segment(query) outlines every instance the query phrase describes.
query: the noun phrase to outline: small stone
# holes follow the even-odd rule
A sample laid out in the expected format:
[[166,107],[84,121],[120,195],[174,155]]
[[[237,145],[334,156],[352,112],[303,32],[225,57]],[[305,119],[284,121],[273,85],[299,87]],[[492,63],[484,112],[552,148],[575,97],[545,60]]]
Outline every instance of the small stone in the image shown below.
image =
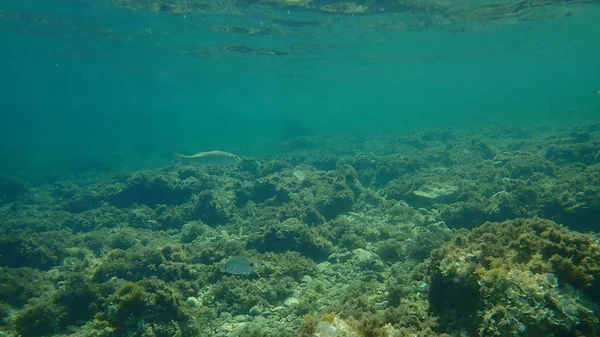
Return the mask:
[[303,171],[298,170],[293,173],[293,175],[299,180],[297,181],[302,182],[304,181],[306,176],[305,175]]
[[363,269],[370,269],[370,266],[375,262],[380,260],[379,256],[376,254],[372,252],[360,248],[353,250],[354,257],[359,267]]
[[368,266],[369,269],[376,272],[383,272],[385,269],[385,264],[380,260],[374,260],[376,261],[372,261]]
[[263,309],[263,308],[257,305],[254,305],[249,311],[249,315],[253,316],[257,316],[262,314],[264,310]]
[[346,262],[352,258],[352,252],[346,252],[342,253],[335,253],[331,254],[328,258],[328,261],[332,263],[342,263]]
[[417,291],[422,292],[427,292],[429,289],[430,285],[424,282],[420,282],[417,287]]
[[383,309],[387,308],[390,304],[390,302],[386,300],[387,301],[379,302],[381,303],[376,303],[375,306],[379,309]]
[[318,273],[323,273],[329,270],[331,263],[329,262],[321,262],[323,263],[319,263],[316,267]]
[[191,307],[196,307],[200,306],[201,303],[200,302],[197,298],[193,297],[189,297],[186,299],[186,303]]
[[443,183],[431,183],[431,184],[423,186],[418,190],[412,191],[412,199],[422,204],[427,205],[435,202],[440,203],[450,203],[455,202],[458,195],[458,188],[459,187]]
[[251,317],[248,315],[235,315],[237,316],[233,317],[233,320],[238,323],[251,321]]
[[338,276],[339,272],[335,271],[338,269],[344,269],[342,268],[335,268],[335,264],[334,266],[330,268],[323,271],[323,274],[329,276]]
[[289,307],[297,304],[301,302],[300,301],[298,298],[295,297],[291,297],[285,300],[283,305],[286,307]]
[[281,311],[285,309],[285,307],[281,306],[277,306],[271,309],[272,314],[273,313],[275,313]]

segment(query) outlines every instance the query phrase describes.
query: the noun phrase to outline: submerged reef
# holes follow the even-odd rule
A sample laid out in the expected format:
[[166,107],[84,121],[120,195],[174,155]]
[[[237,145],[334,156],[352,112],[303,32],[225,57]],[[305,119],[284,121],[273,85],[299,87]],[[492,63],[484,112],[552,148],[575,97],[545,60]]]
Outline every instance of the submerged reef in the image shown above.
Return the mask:
[[600,246],[596,238],[570,231],[550,221],[534,218],[513,220],[500,223],[486,223],[472,231],[458,234],[449,242],[432,252],[430,260],[432,273],[429,294],[429,302],[432,310],[438,314],[445,329],[464,330],[468,335],[491,336],[591,336],[599,334],[600,322],[597,308],[600,298]]
[[[402,136],[388,136],[369,141],[310,133],[281,141],[278,153],[265,158],[244,158],[235,167],[166,167],[105,175],[103,179],[75,178],[36,186],[22,181],[4,182],[0,207],[0,334],[4,336],[194,337],[280,336],[433,337],[462,336],[591,336],[599,334],[600,272],[600,248],[595,230],[600,218],[600,123],[541,132],[501,126],[475,131],[444,129],[418,131]],[[225,268],[234,255],[249,263],[243,273],[232,273]]]

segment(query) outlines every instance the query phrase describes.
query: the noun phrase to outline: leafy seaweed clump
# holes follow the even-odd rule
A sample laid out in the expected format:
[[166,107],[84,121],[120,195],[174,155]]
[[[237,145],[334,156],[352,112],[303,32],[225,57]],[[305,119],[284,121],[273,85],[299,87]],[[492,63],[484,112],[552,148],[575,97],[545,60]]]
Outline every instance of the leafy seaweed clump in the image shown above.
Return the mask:
[[431,253],[431,285],[429,296],[430,308],[440,316],[442,324],[446,329],[468,330],[471,335],[502,336],[525,336],[556,335],[567,336],[596,335],[599,331],[599,317],[592,302],[600,301],[600,247],[593,237],[569,230],[551,221],[535,218],[526,220],[520,219],[498,223],[487,223],[476,229],[458,235],[450,242]]

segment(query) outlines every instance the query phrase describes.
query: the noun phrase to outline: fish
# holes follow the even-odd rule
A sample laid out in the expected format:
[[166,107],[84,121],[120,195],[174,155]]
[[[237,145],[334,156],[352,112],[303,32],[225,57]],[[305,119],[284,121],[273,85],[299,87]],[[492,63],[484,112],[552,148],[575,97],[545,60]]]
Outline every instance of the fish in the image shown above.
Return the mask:
[[241,158],[233,154],[227,152],[221,151],[209,151],[207,152],[199,152],[192,155],[186,155],[175,153],[175,157],[176,157],[179,165],[183,165],[210,166],[227,166],[234,165],[240,162]]
[[244,256],[232,256],[227,262],[224,268],[224,271],[230,274],[237,275],[241,275],[246,276],[251,274],[256,266],[253,262]]

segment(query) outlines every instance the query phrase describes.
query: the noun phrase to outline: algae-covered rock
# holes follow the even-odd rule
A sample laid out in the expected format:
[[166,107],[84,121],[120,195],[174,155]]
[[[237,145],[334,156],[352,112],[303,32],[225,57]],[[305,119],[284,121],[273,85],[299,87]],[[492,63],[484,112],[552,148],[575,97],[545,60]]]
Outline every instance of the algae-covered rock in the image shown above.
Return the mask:
[[430,308],[439,315],[447,330],[463,328],[471,335],[530,336],[549,335],[559,333],[564,336],[596,335],[598,331],[600,321],[593,302],[600,300],[600,247],[594,237],[570,231],[552,222],[536,218],[528,220],[516,220],[499,223],[487,223],[467,233],[462,233],[441,248],[433,251],[431,257],[431,287],[429,291]]
[[159,204],[179,204],[185,202],[191,195],[192,190],[189,186],[172,174],[153,172],[140,172],[131,176],[125,184],[122,190],[109,197],[111,203],[120,207],[127,207],[133,204],[142,204],[150,206],[155,206]]
[[211,229],[206,225],[200,221],[193,221],[188,223],[187,223],[182,227],[180,235],[180,241],[184,243],[190,243]]
[[422,186],[418,189],[412,192],[412,198],[415,203],[423,205],[430,205],[433,203],[451,203],[455,201],[458,194],[458,187],[456,186],[445,183],[431,183],[426,185]]
[[235,209],[234,196],[227,192],[223,191],[206,190],[194,195],[189,201],[180,205],[172,206],[168,206],[162,205],[156,209],[158,223],[166,228],[177,228],[188,222],[200,220],[203,223],[209,226],[214,226],[230,222],[235,213]]
[[324,260],[331,252],[333,248],[331,242],[325,239],[318,231],[306,224],[296,219],[288,219],[284,221],[271,224],[255,234],[251,240],[249,240],[249,245],[259,251],[264,252],[270,251],[275,252],[296,251],[307,257],[320,261]]
[[535,175],[540,175],[553,176],[556,170],[556,166],[545,158],[536,153],[525,151],[516,151],[512,152],[504,152],[497,155],[493,158],[495,165],[507,169],[509,178],[517,178],[522,179],[529,178]]
[[62,328],[60,324],[60,319],[62,308],[55,306],[50,303],[33,300],[29,305],[22,309],[16,317],[14,323],[15,329],[21,336],[26,337],[48,336],[60,332]]
[[320,214],[321,214],[328,220],[332,219],[341,214],[351,211],[353,207],[354,203],[354,198],[352,192],[348,189],[342,187],[334,192],[331,196],[325,197],[318,201],[316,206]]
[[297,252],[290,251],[279,254],[268,252],[261,255],[258,259],[260,262],[261,268],[260,273],[262,276],[266,276],[274,278],[287,277],[291,277],[298,282],[306,276],[314,276],[316,272],[316,263],[312,260],[303,256]]
[[48,274],[44,271],[27,267],[21,267],[19,268],[2,268],[2,273],[0,273],[0,302],[15,306],[20,307],[27,303],[30,299],[34,298],[40,294],[46,292],[54,286],[48,283]]
[[57,333],[66,331],[69,326],[79,324],[93,317],[98,310],[101,301],[96,285],[92,284],[89,280],[82,275],[72,274],[70,275],[60,275],[63,280],[58,283],[58,289],[50,295],[36,299],[30,302],[21,310],[17,314],[14,321],[14,326],[21,336],[28,337],[53,335]]
[[[0,208],[0,331],[9,336],[79,335],[104,337],[283,336],[311,336],[330,333],[332,327],[361,336],[586,336],[598,335],[597,305],[600,301],[600,266],[597,237],[569,231],[560,226],[532,216],[539,215],[578,229],[595,230],[600,213],[597,123],[571,131],[548,131],[532,134],[529,129],[497,126],[475,131],[427,130],[404,136],[342,136],[306,135],[281,147],[286,151],[261,159],[244,159],[238,168],[165,167],[87,180],[73,177],[70,182],[34,187]],[[229,275],[222,269],[233,256],[245,256],[255,264],[250,274]],[[323,24],[268,17],[282,26]],[[223,47],[219,51],[257,53],[261,48]],[[335,10],[336,4],[318,3],[312,10],[325,6]],[[486,221],[502,221],[519,217],[530,218],[482,225]],[[220,33],[236,33],[225,27],[212,27]],[[408,8],[421,9],[418,4],[403,3]],[[347,322],[346,331],[334,323]],[[446,226],[471,228],[452,231]]]
[[42,269],[47,269],[57,265],[65,256],[66,237],[65,232],[53,231],[44,233],[24,233],[19,236],[13,236],[5,235],[0,238],[0,266],[6,266],[14,268],[25,267],[30,267]]
[[408,158],[404,156],[393,155],[380,158],[374,157],[377,163],[377,166],[373,184],[377,189],[384,186],[391,181],[407,174],[414,173],[421,167],[427,165],[425,160],[417,158]]

